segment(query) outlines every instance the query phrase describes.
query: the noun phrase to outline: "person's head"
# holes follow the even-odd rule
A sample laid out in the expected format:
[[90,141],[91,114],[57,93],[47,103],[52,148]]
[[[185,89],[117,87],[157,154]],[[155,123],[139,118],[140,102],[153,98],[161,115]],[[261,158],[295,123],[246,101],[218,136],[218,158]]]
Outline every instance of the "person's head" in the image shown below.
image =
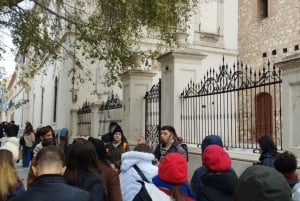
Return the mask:
[[160,139],[163,144],[166,144],[170,142],[170,140],[174,138],[175,136],[176,138],[176,132],[174,128],[174,127],[167,125],[165,127],[164,125],[161,129],[160,134]]
[[34,132],[32,125],[30,123],[26,123],[25,129],[24,130],[24,134],[29,134]]
[[93,174],[98,175],[99,170],[98,167],[98,157],[96,151],[96,150],[93,144],[86,140],[84,141],[78,142],[71,145],[68,149],[66,160],[66,163],[67,169],[65,173],[66,178],[69,184],[74,185],[76,185],[75,186],[79,184],[79,178],[87,174]]
[[6,200],[8,191],[11,193],[15,193],[16,191],[16,186],[18,178],[17,173],[14,166],[13,155],[10,151],[5,149],[1,149],[0,152],[0,200]]
[[159,179],[170,184],[172,186],[171,189],[171,197],[176,201],[181,201],[183,197],[183,194],[180,188],[180,184],[186,183],[187,179],[188,169],[186,159],[180,154],[175,152],[171,152],[164,157],[160,163],[158,167],[158,175]]
[[206,147],[202,155],[202,162],[204,166],[208,169],[212,171],[225,171],[231,168],[231,160],[227,152],[223,150],[223,149],[221,146],[212,144]]
[[280,172],[287,178],[289,178],[289,175],[295,172],[297,167],[297,159],[295,155],[292,152],[286,151],[282,153],[279,153],[276,157],[274,161],[274,166],[276,170]]
[[274,142],[271,137],[272,136],[266,135],[261,136],[258,140],[258,143],[262,152],[272,152],[277,151],[277,148]]
[[175,152],[171,152],[166,155],[160,163],[158,169],[158,175],[161,180],[174,184],[181,184],[186,182],[187,180],[187,171],[188,169],[186,159],[180,154]]
[[236,187],[234,195],[235,201],[291,201],[291,190],[285,178],[277,171],[273,168],[268,167],[259,165],[255,165],[246,169],[242,174],[238,180],[238,183]]
[[46,174],[59,174],[63,175],[66,169],[64,162],[65,161],[64,154],[60,149],[55,146],[51,145],[43,148],[37,153],[36,158],[36,165],[32,166],[32,169],[35,175],[36,176],[40,176]]
[[13,157],[13,161],[16,162],[18,160],[19,154],[19,139],[15,137],[9,137],[6,142],[4,142],[3,146],[0,147],[0,149],[4,149],[10,151],[12,153]]
[[15,121],[13,120],[9,123],[14,124],[15,124]]
[[113,133],[114,129],[118,126],[120,125],[116,122],[115,121],[111,121],[109,125],[109,133]]
[[99,160],[104,161],[106,160],[106,151],[105,147],[104,142],[98,139],[91,137],[89,137],[88,140],[90,142],[95,146],[98,157]]
[[153,153],[153,150],[146,144],[139,144],[134,147],[134,151],[142,152],[149,153]]
[[52,127],[46,126],[44,127],[42,127],[37,130],[37,137],[42,141],[46,140],[47,139],[53,138],[54,136],[53,137],[53,132],[51,128]]
[[118,126],[114,129],[113,134],[113,141],[117,142],[121,141],[123,141],[121,142],[126,141],[124,137],[123,131],[121,127],[119,126]]
[[201,147],[202,153],[204,152],[205,148],[209,145],[217,145],[223,148],[223,143],[221,137],[217,135],[209,135],[205,137],[202,142]]
[[146,143],[145,138],[146,137],[140,136],[138,138],[137,136],[136,142],[137,140],[137,144],[145,144]]

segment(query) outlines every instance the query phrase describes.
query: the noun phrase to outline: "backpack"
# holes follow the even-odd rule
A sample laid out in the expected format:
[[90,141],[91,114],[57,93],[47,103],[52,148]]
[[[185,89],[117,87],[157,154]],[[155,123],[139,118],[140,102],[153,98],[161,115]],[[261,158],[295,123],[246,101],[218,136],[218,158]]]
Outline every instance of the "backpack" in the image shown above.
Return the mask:
[[189,153],[188,155],[189,151],[188,153],[188,148],[187,144],[183,143],[181,143],[181,147],[186,151],[186,154],[187,158],[186,156],[187,163],[189,160]]
[[171,198],[167,194],[163,192],[156,186],[152,183],[150,183],[142,172],[138,167],[139,166],[133,165],[134,168],[140,176],[142,180],[143,181],[137,181],[140,182],[142,186],[140,190],[136,195],[133,200],[134,201],[171,201]]

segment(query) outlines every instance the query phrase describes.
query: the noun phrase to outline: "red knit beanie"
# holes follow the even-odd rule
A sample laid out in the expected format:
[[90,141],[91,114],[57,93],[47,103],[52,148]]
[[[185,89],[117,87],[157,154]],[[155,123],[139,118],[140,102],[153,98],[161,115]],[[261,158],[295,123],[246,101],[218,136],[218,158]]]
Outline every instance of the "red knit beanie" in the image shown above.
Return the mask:
[[223,150],[223,148],[218,145],[210,145],[206,147],[203,154],[202,155],[202,159],[203,165],[207,168],[212,171],[224,171],[228,170],[231,166],[231,160],[227,152]]
[[183,183],[187,181],[187,164],[186,160],[183,156],[178,153],[173,152],[166,155],[161,162],[158,169],[158,175],[161,180],[171,183],[175,184],[179,184]]

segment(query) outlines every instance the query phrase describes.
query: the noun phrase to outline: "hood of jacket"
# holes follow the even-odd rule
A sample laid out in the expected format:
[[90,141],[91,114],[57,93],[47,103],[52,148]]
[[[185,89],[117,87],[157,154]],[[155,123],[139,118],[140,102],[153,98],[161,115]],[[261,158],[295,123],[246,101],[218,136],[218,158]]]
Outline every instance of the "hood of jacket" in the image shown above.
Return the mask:
[[147,161],[152,163],[152,162],[155,158],[153,154],[151,153],[142,152],[136,151],[128,151],[130,152],[123,153],[121,157],[122,163],[121,168],[121,172],[125,172],[129,169],[134,165],[144,161],[145,162]]
[[212,144],[219,145],[221,147],[223,147],[223,143],[221,137],[217,135],[209,135],[205,137],[202,142],[201,147],[202,153],[204,152],[205,148],[209,145],[214,145]]
[[280,173],[273,168],[268,167],[259,165],[255,165],[246,169],[239,178],[236,188],[235,193],[235,197],[234,195],[236,201],[292,201],[291,190],[286,180],[281,173]]
[[204,152],[202,155],[202,161],[204,166],[211,171],[227,171],[231,166],[231,160],[227,152],[223,150],[223,148],[217,145],[209,145],[204,151]]

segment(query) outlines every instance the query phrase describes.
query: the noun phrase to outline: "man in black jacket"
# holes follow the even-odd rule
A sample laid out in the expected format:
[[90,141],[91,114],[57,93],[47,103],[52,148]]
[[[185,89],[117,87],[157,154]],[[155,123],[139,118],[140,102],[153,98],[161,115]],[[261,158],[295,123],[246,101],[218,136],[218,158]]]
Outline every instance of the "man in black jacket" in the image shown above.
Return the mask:
[[37,177],[29,190],[11,200],[12,201],[68,201],[90,201],[91,199],[89,192],[85,191],[73,186],[67,185],[62,175],[64,174],[66,168],[64,164],[64,156],[62,152],[55,146],[51,145],[43,148],[39,151],[36,157],[36,166],[32,166],[34,173]]
[[174,128],[174,127],[168,125],[161,127],[160,138],[160,142],[156,147],[154,153],[155,157],[159,163],[165,155],[172,152],[176,152],[180,154],[185,158],[187,159],[187,154],[188,154],[185,149],[181,146],[181,142],[178,139],[178,137]]

